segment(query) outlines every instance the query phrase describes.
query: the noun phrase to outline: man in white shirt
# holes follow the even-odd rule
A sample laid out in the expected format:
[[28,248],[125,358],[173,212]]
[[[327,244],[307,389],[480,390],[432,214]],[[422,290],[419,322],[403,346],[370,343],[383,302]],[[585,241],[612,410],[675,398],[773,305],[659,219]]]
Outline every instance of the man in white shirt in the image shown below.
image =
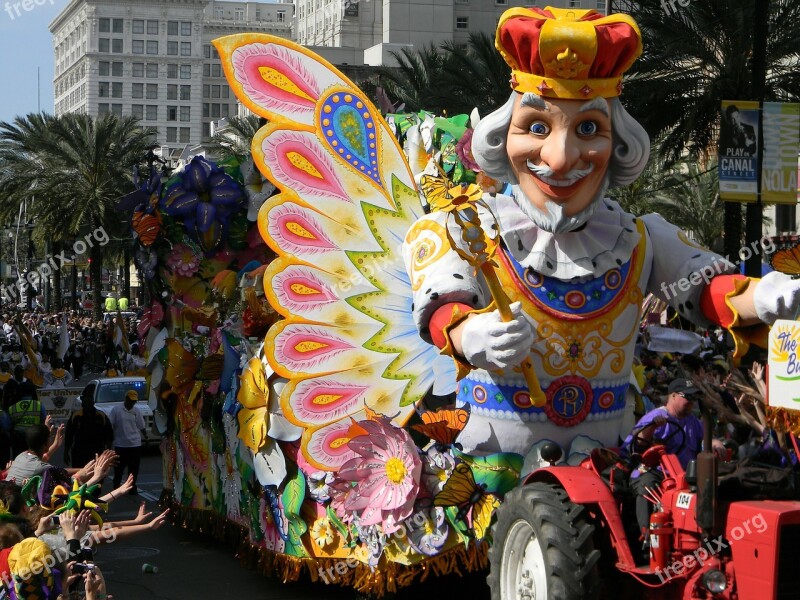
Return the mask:
[[135,390],[129,390],[122,405],[115,406],[111,411],[109,417],[114,433],[114,444],[119,460],[114,470],[114,489],[118,488],[122,481],[123,470],[127,467],[128,473],[134,477],[134,485],[130,493],[138,494],[136,483],[140,464],[142,441],[142,433],[145,428],[144,417],[137,407],[138,395]]

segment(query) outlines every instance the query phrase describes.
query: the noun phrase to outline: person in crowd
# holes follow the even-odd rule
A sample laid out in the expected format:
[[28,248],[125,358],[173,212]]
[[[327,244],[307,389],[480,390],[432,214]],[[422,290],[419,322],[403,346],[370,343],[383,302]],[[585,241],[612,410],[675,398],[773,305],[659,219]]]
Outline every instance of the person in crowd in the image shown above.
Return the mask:
[[[34,426],[44,424],[47,417],[46,411],[37,396],[36,387],[23,375],[23,367],[18,365],[15,369],[14,376],[14,384],[7,399],[4,393],[4,406],[8,402],[7,409],[11,424],[11,432],[12,452],[14,456],[26,449],[26,434],[28,429]],[[11,386],[11,381],[6,387]]]
[[72,414],[66,425],[64,460],[73,467],[83,467],[93,458],[104,450],[111,448],[114,441],[114,432],[109,419],[102,411],[96,410],[93,398],[90,393],[83,392],[81,396],[81,409]]
[[118,487],[122,481],[123,471],[127,468],[128,472],[134,477],[134,486],[130,493],[137,494],[138,490],[136,486],[141,456],[142,440],[142,434],[145,428],[144,418],[137,406],[138,394],[135,390],[128,390],[123,405],[117,405],[111,410],[110,419],[114,434],[114,445],[119,461],[114,471],[114,487]]

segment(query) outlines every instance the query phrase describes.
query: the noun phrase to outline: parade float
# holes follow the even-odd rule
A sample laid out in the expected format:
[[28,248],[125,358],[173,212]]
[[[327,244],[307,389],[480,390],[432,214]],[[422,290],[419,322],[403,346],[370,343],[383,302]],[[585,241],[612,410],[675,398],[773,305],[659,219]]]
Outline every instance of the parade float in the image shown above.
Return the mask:
[[[493,541],[492,520],[508,506],[502,499],[519,492],[520,477],[556,461],[557,447],[570,465],[587,473],[596,450],[616,444],[626,411],[633,351],[645,292],[657,293],[660,281],[679,281],[719,259],[659,217],[636,218],[603,197],[607,185],[625,185],[636,178],[647,161],[649,141],[618,100],[623,75],[642,50],[638,27],[625,15],[602,16],[592,10],[512,9],[499,21],[497,47],[512,68],[512,94],[506,106],[479,122],[477,117],[382,116],[365,95],[334,67],[302,46],[266,35],[239,34],[214,41],[233,92],[248,109],[267,120],[252,142],[252,159],[217,164],[197,156],[181,171],[165,179],[153,171],[131,203],[137,263],[149,288],[139,333],[164,435],[164,505],[172,507],[176,523],[235,544],[238,555],[264,572],[286,581],[305,578],[380,596],[430,576],[488,567],[488,547],[509,542],[522,556],[537,543],[538,530]],[[550,170],[531,185],[532,157],[510,165],[505,146],[492,158],[492,144],[509,136],[509,122],[523,114],[527,134],[545,137],[547,112],[579,120],[581,137],[598,141],[577,184],[564,187]],[[669,299],[682,316],[723,325],[736,335],[738,353],[759,338],[763,344],[766,328],[750,327],[742,336],[749,306],[736,300],[752,282],[724,274]],[[544,499],[559,511],[595,524],[563,524],[582,539],[568,568],[586,578],[597,569],[596,552],[586,540],[600,521],[553,488]],[[494,552],[494,597],[504,589],[556,588],[566,575],[533,562],[532,571],[502,564],[502,552]],[[791,298],[798,293],[786,279],[769,280],[770,297]],[[580,209],[547,213],[556,203],[579,197]],[[783,316],[769,306],[759,308],[770,319]],[[553,487],[559,477],[535,477]]]

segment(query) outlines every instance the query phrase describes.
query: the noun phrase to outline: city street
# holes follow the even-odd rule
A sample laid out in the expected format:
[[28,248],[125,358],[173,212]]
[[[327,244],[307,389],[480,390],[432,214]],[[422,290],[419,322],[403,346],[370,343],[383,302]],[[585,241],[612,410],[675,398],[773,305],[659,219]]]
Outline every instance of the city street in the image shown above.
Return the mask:
[[[101,547],[95,558],[106,578],[109,592],[117,600],[175,600],[224,598],[242,598],[280,600],[350,600],[358,597],[350,590],[303,582],[284,584],[276,579],[265,577],[240,565],[234,555],[234,550],[213,539],[186,531],[168,524],[157,531],[144,533],[135,538]],[[112,504],[109,518],[121,520],[134,517],[142,500],[146,502],[149,510],[157,511],[156,502],[162,489],[161,458],[156,448],[150,448],[143,458],[139,484],[140,496],[126,496]],[[461,577],[454,576],[415,585],[394,596],[392,600],[460,595],[471,600],[489,600],[484,573]],[[158,567],[158,574],[142,574],[142,566],[145,562]],[[109,478],[104,488],[109,490],[111,483]]]

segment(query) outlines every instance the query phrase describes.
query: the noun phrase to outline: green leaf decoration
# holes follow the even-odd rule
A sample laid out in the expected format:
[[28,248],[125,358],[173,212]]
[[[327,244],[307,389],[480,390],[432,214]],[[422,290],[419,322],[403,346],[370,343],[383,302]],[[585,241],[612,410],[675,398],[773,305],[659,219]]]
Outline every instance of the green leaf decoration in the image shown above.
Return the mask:
[[306,482],[303,473],[298,469],[293,478],[289,480],[281,496],[285,516],[288,522],[288,528],[285,552],[289,555],[299,557],[307,557],[308,555],[302,542],[301,537],[307,532],[307,525],[300,515],[300,511],[305,495]]
[[329,504],[326,508],[327,517],[330,523],[340,534],[346,542],[350,540],[350,532],[346,526],[339,518]]
[[455,456],[470,466],[477,485],[484,485],[486,492],[502,496],[518,485],[522,468],[524,457],[515,453],[498,453],[485,456],[476,457],[465,454],[454,448],[453,452]]
[[455,506],[449,506],[445,508],[445,515],[459,539],[465,546],[468,546],[472,538],[471,532],[467,524],[464,520],[458,519],[457,515],[459,508]]

